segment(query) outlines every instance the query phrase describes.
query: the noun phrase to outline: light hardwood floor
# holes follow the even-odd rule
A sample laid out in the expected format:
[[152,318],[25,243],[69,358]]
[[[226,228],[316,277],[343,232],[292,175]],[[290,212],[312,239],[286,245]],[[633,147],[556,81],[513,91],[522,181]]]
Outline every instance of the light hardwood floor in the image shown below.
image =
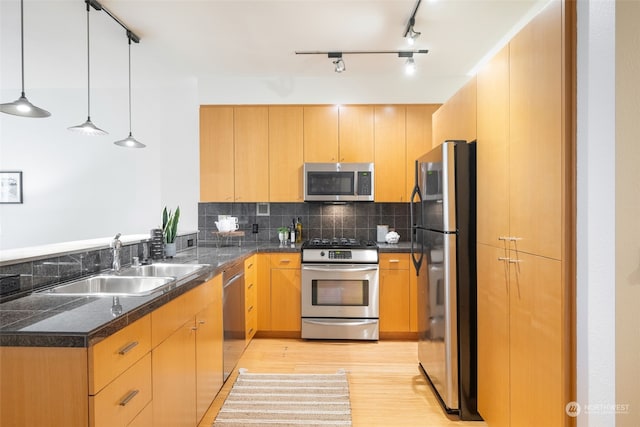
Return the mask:
[[230,390],[237,374],[237,368],[247,368],[250,372],[331,373],[343,368],[348,372],[353,426],[427,426],[431,427],[458,426],[486,427],[485,422],[461,422],[448,419],[444,413],[426,380],[419,370],[417,359],[417,343],[408,341],[353,342],[331,341],[308,341],[296,339],[278,339],[256,338],[251,341],[231,376],[212,404],[199,427],[210,427]]

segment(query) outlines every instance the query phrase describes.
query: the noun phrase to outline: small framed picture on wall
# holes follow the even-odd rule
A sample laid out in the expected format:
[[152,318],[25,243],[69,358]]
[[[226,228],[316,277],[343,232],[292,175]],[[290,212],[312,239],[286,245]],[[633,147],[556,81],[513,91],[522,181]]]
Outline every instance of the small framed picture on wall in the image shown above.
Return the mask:
[[22,171],[0,171],[0,203],[9,204],[18,204],[23,203],[22,176]]

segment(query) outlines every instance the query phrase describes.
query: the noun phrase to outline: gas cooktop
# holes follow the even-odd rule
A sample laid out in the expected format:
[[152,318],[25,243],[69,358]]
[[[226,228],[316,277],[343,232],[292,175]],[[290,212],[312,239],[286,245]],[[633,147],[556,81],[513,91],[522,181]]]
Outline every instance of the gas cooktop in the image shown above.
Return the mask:
[[354,238],[341,238],[336,237],[329,239],[313,238],[304,242],[301,249],[373,249],[377,249],[377,245],[375,241],[352,239]]

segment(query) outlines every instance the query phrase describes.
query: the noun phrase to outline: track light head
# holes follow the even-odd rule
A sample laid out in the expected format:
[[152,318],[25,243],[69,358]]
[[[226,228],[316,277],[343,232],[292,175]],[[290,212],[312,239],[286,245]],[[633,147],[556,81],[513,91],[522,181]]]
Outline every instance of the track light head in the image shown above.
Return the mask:
[[413,25],[411,25],[408,32],[406,36],[406,39],[409,45],[414,45],[415,41],[421,34],[420,32],[415,31]]
[[342,58],[342,52],[327,52],[328,58],[335,58],[332,62],[334,65],[334,71],[337,73],[341,73],[346,70],[346,67],[343,59]]
[[408,75],[412,75],[416,72],[416,67],[415,62],[413,57],[409,57],[406,61],[405,66],[405,73]]

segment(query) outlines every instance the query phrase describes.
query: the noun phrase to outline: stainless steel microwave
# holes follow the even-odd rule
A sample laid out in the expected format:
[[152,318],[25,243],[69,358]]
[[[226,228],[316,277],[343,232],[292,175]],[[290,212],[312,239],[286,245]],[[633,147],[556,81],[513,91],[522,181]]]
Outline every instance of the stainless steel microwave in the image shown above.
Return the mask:
[[303,169],[304,201],[313,201],[340,202],[347,201],[374,201],[374,163],[305,163]]

